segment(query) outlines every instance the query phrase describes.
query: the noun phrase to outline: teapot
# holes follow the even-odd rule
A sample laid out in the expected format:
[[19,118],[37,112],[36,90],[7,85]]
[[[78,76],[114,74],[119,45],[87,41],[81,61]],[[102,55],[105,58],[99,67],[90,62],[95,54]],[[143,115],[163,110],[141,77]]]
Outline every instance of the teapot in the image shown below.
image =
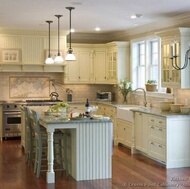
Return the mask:
[[54,101],[58,100],[59,95],[57,94],[59,93],[53,92],[50,94],[50,98],[53,102]]

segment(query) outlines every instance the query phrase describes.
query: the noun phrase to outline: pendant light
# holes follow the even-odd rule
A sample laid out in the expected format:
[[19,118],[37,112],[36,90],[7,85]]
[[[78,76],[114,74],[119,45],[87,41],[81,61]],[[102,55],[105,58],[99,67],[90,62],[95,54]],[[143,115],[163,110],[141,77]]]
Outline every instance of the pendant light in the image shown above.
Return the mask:
[[62,15],[56,15],[54,16],[58,18],[58,52],[57,56],[54,60],[54,63],[63,63],[64,62],[63,58],[60,53],[60,44],[59,39],[60,41],[59,36],[59,21],[61,16],[62,18]]
[[66,10],[67,8],[70,12],[70,31],[69,35],[70,45],[68,50],[68,54],[66,56],[65,60],[68,61],[75,61],[76,59],[74,55],[73,54],[73,50],[71,46],[71,10],[76,9],[73,7],[66,7]]
[[54,21],[46,21],[49,25],[49,50],[47,59],[45,61],[46,64],[53,64],[54,62],[55,61],[51,58],[50,51],[50,24]]

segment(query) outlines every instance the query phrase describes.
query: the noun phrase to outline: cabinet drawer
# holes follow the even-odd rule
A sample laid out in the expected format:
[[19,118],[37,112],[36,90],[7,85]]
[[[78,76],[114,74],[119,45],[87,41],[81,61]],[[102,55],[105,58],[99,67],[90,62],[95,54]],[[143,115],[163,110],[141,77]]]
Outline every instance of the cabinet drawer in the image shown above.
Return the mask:
[[157,141],[163,144],[167,143],[166,142],[166,130],[165,128],[151,125],[149,125],[149,138],[154,141]]
[[149,140],[149,151],[148,155],[157,159],[161,161],[164,161],[165,163],[166,157],[166,146],[156,142]]
[[160,127],[165,127],[166,125],[166,119],[161,117],[153,116],[149,116],[148,121],[149,124],[153,125],[162,126]]

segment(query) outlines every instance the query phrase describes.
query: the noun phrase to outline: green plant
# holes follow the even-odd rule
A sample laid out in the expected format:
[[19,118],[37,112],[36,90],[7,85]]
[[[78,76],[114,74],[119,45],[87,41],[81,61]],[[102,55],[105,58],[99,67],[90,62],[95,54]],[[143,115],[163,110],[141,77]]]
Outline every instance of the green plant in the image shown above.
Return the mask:
[[128,92],[132,91],[132,86],[131,81],[130,83],[126,77],[125,79],[121,79],[118,85],[118,88],[122,95],[123,95],[124,99],[126,99],[126,94],[127,96]]
[[145,84],[157,84],[157,81],[155,80],[147,80],[147,83]]

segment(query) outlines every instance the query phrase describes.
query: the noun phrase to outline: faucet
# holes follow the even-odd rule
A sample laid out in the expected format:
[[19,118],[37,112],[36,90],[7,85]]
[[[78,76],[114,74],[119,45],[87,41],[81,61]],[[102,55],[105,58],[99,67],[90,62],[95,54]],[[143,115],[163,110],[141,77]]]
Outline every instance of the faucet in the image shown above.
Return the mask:
[[135,93],[137,90],[142,90],[144,94],[144,104],[145,108],[147,104],[146,97],[146,91],[142,88],[139,88],[135,89]]

